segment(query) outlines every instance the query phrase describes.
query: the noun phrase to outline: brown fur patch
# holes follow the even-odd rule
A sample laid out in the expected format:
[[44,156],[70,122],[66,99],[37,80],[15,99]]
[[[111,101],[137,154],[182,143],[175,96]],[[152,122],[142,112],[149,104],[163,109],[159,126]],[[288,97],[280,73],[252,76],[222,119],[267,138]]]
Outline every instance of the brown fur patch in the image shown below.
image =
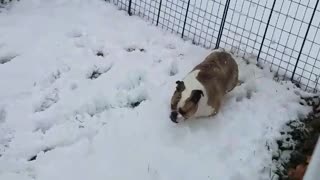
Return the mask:
[[176,85],[176,89],[171,99],[171,111],[177,111],[177,105],[181,98],[182,90],[183,92],[185,90],[185,86],[183,81],[176,81],[177,87]]
[[218,112],[220,108],[222,99],[224,95],[232,90],[237,85],[238,81],[238,65],[229,53],[225,52],[213,52],[206,57],[204,61],[196,66],[193,70],[200,70],[199,74],[198,74],[197,78],[204,86],[207,92],[208,98],[208,105],[212,106],[215,110],[214,114]]

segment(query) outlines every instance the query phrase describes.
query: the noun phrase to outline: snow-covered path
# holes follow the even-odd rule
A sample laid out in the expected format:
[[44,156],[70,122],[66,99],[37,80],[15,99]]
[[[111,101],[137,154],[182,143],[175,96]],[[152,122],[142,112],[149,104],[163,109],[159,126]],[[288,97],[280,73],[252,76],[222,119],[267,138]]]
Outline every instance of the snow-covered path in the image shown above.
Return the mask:
[[33,0],[14,3],[8,11],[0,12],[0,180],[67,180],[71,179],[84,180],[92,179],[135,180],[183,180],[247,180],[270,179],[270,171],[272,151],[266,146],[279,136],[279,129],[284,123],[307,113],[308,109],[298,104],[299,99],[292,84],[288,83],[281,85],[273,81],[268,68],[262,70],[239,59],[240,79],[245,82],[229,94],[221,111],[216,117],[176,124],[172,123],[169,118],[170,97],[175,87],[175,81],[181,78],[205,57],[210,51],[206,50],[183,41],[177,36],[162,31],[137,17],[128,17],[124,12],[101,0]]

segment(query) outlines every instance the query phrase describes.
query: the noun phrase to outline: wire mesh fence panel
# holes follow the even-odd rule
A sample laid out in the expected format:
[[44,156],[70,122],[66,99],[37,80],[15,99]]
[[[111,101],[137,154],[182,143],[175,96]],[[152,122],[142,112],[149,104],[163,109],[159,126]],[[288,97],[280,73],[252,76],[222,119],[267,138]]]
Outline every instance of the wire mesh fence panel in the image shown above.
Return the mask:
[[132,0],[132,6],[131,4],[132,11],[131,9],[132,14],[137,15],[149,21],[154,24],[158,23],[157,22],[157,18],[159,13],[160,3],[162,1],[158,0]]
[[188,4],[188,0],[174,0],[176,1],[168,0],[162,0],[162,4],[159,15],[159,21],[158,25],[164,29],[165,29],[172,32],[182,34],[185,18],[187,11]]
[[298,83],[302,85],[306,90],[313,90],[320,89],[320,79],[319,81],[320,75],[320,34],[319,30],[320,24],[320,19],[317,17],[320,17],[320,9],[319,5],[318,5],[314,15],[313,21],[311,23],[309,31],[303,48],[301,52],[301,55],[297,64],[297,67],[294,76],[294,80],[298,81]]
[[271,63],[271,69],[278,72],[279,76],[288,77],[292,77],[293,72],[299,56],[300,51],[303,45],[303,40],[306,35],[308,24],[311,18],[314,7],[317,0],[308,0],[304,1],[296,2],[292,0],[286,0],[282,1],[277,1],[271,19],[261,52],[260,60],[263,60]]
[[211,48],[215,46],[217,41],[219,29],[221,24],[224,9],[225,5],[225,1],[207,0],[191,0],[189,6],[185,26],[185,30],[183,35],[189,39],[192,39],[193,43],[196,44],[201,45],[207,48]]
[[126,10],[130,7],[128,6],[129,4],[129,0],[106,0],[104,1],[109,2],[113,4],[118,7],[119,10]]
[[270,65],[270,69],[276,72],[279,77],[284,78],[290,78],[301,85],[306,89],[311,90],[316,90],[320,88],[319,82],[320,66],[319,58],[320,44],[317,40],[320,39],[319,30],[320,12],[317,0],[227,0],[120,0],[108,0],[121,9],[126,10],[131,14],[137,15],[164,29],[178,34],[185,39],[191,39],[194,44],[200,45],[210,49],[220,47],[230,49],[238,55],[245,57],[257,58],[258,62],[266,62]]
[[260,49],[263,38],[264,32],[266,31],[268,18],[271,12],[273,1],[267,0],[257,0],[259,1],[251,0],[230,0],[230,3],[227,14],[224,27],[220,46],[230,49],[234,52],[240,55],[244,56],[249,55],[253,55],[257,56]]

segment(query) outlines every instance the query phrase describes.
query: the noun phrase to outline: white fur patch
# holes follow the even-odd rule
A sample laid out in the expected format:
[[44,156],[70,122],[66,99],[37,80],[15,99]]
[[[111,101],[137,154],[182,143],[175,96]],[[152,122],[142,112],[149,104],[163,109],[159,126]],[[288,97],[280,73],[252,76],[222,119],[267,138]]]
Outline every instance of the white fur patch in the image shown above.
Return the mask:
[[185,86],[185,90],[183,91],[182,92],[180,101],[178,103],[178,108],[183,107],[185,103],[186,99],[190,97],[192,90],[202,90],[204,95],[204,96],[201,97],[199,102],[198,103],[198,108],[196,112],[192,117],[196,117],[207,116],[211,115],[214,110],[215,109],[208,105],[208,98],[207,93],[204,86],[198,81],[196,77],[200,71],[201,70],[195,70],[187,75],[183,80]]

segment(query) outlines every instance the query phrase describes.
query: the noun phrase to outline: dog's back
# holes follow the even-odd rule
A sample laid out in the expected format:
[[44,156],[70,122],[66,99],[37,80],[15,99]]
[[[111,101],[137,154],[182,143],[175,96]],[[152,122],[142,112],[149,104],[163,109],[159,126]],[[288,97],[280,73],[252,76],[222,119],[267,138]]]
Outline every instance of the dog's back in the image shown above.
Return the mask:
[[230,91],[237,85],[238,81],[238,65],[230,54],[226,52],[222,51],[215,51],[210,54],[206,57],[204,61],[197,65],[193,70],[200,70],[199,75],[198,73],[197,79],[203,84],[206,89],[209,98],[208,103],[213,106],[219,106],[220,102],[222,98],[226,93]]

